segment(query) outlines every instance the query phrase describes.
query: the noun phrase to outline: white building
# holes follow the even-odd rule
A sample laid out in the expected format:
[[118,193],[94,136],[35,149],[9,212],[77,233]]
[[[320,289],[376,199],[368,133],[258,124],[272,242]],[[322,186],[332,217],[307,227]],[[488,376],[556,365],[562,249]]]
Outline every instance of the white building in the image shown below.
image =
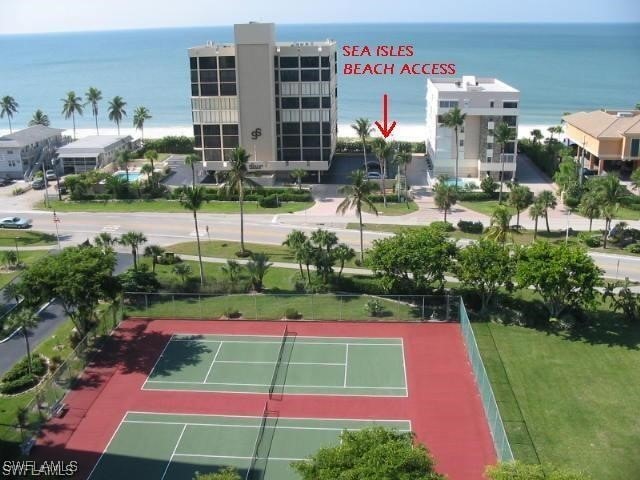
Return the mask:
[[62,135],[63,130],[37,125],[0,137],[0,176],[18,179],[30,177],[34,170],[41,168],[43,161],[45,164],[45,168],[49,168],[55,148],[63,145],[66,140]]
[[[494,128],[503,121],[514,130],[514,138],[517,138],[517,132],[520,94],[518,90],[495,78],[467,76],[461,78],[432,78],[427,81],[426,134],[426,148],[433,165],[434,176],[445,174],[453,177],[455,173],[455,149],[458,148],[459,155],[458,168],[460,178],[470,177],[480,179],[489,174],[498,180],[504,162],[505,180],[515,177],[516,165],[517,140],[507,143],[504,148],[494,142]],[[459,131],[459,145],[455,146],[455,134],[453,129],[445,127],[442,123],[442,117],[456,106],[466,115],[464,125]]]
[[62,166],[65,174],[71,173],[75,174],[101,168],[116,160],[117,155],[120,151],[131,150],[132,136],[97,135],[82,138],[58,149],[57,152],[58,160]]
[[275,173],[299,168],[319,172],[328,170],[334,153],[337,133],[336,86],[337,62],[335,41],[286,43],[275,42],[275,24],[250,23],[234,25],[235,44],[210,43],[189,49],[191,74],[192,112],[196,149],[202,153],[207,169],[217,171],[227,169],[230,152],[237,146],[243,146],[250,155],[249,169]]

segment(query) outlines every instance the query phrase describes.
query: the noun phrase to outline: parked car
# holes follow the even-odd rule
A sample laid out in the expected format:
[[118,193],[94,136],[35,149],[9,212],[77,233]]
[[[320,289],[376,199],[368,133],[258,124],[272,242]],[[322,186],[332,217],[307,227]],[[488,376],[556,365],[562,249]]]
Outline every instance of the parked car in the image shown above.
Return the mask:
[[598,174],[598,172],[594,170],[591,170],[587,168],[583,168],[582,171],[583,178],[585,178],[591,176],[597,176]]
[[57,176],[54,170],[46,170],[45,175],[46,179],[49,180],[56,180],[57,178]]
[[31,184],[32,188],[37,190],[46,188],[45,187],[45,179],[41,177],[38,177],[33,180]]
[[0,186],[5,186],[10,185],[13,181],[11,178],[5,177],[0,177]]
[[367,178],[370,179],[381,179],[381,175],[379,172],[375,171],[371,171],[367,173]]
[[0,228],[10,228],[23,229],[30,228],[33,220],[19,217],[6,217],[1,219],[0,220]]

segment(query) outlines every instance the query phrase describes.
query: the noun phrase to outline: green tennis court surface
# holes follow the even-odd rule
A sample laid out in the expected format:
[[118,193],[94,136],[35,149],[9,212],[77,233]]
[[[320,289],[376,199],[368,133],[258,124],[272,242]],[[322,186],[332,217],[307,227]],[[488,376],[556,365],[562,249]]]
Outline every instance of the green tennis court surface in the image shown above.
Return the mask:
[[316,452],[320,447],[338,444],[340,434],[344,429],[357,430],[375,425],[379,425],[403,431],[411,431],[410,421],[301,419],[281,418],[276,416],[246,417],[142,413],[128,412],[89,478],[93,480],[105,479],[112,480],[146,479],[155,480],[179,480],[192,479],[197,471],[204,473],[214,472],[226,466],[234,466],[246,480],[293,480],[299,478],[290,467],[291,461],[301,460]]
[[174,335],[166,346],[143,387],[146,390],[178,390],[255,393],[273,393],[330,395],[401,396],[407,396],[407,388],[402,338],[365,338],[305,337],[289,332],[284,336],[202,335]]

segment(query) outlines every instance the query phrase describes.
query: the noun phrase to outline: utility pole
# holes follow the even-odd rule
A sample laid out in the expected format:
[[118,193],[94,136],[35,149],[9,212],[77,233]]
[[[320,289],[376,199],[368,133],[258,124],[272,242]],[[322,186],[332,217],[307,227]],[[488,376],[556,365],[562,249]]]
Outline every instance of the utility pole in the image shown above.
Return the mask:
[[58,250],[61,250],[60,239],[59,235],[58,224],[60,223],[60,219],[59,218],[56,214],[55,209],[53,212],[53,220],[55,227],[56,231],[56,235],[57,239]]

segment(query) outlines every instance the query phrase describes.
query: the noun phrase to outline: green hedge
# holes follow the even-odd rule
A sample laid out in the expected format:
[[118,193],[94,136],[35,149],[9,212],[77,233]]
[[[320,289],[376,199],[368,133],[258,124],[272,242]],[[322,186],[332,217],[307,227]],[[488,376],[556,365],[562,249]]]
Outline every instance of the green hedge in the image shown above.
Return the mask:
[[460,220],[457,225],[458,229],[463,232],[468,233],[483,233],[484,227],[482,222],[478,221],[477,222]]
[[480,192],[458,191],[458,201],[462,201],[462,202],[466,201],[470,202],[495,200],[498,199],[499,192],[494,192],[490,194],[484,192]]
[[139,153],[143,154],[148,150],[155,150],[158,152],[180,154],[189,154],[194,153],[194,138],[183,136],[167,136],[159,139],[146,140],[144,147]]
[[13,394],[22,392],[36,385],[41,377],[45,375],[47,371],[47,365],[42,356],[36,355],[32,355],[32,374],[29,373],[28,361],[26,357],[19,362],[10,370],[4,375],[0,384],[0,393],[7,394]]

